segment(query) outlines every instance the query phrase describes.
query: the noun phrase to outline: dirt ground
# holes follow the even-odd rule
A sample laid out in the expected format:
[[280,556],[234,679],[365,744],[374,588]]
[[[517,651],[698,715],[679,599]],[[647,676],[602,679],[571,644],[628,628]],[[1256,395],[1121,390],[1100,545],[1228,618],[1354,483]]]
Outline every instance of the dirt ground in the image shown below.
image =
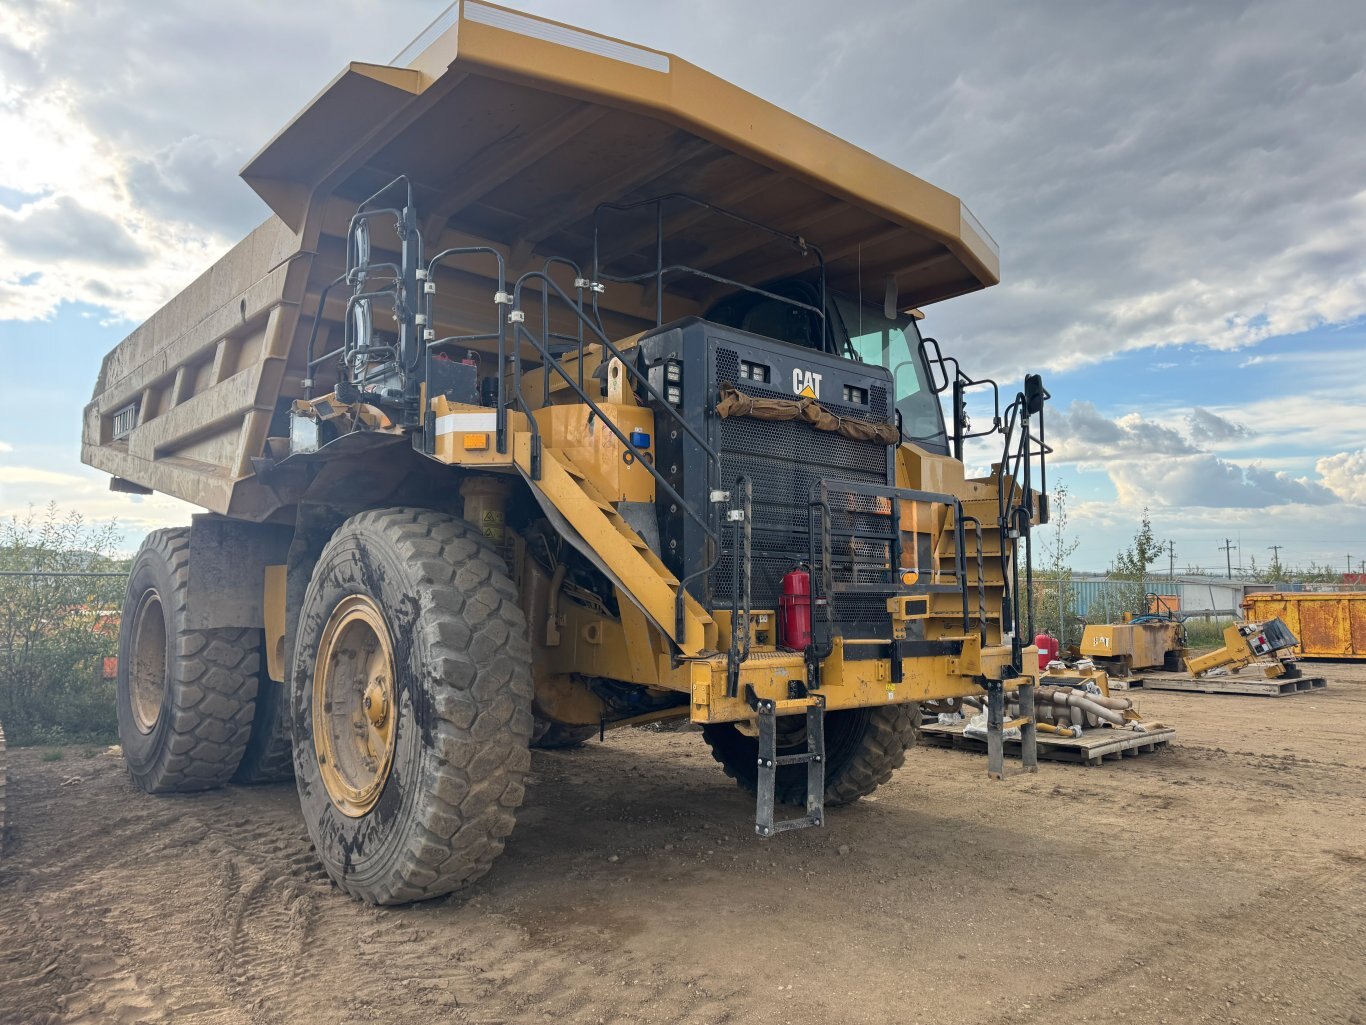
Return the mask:
[[70,750],[51,763],[32,750],[10,752],[9,843],[0,864],[0,1023],[139,1023],[615,1023],[1366,1022],[1366,667],[1314,666],[1331,680],[1328,689],[1281,699],[1132,692],[1146,716],[1178,726],[1175,749],[1091,768],[1046,762],[1037,774],[989,784],[979,755],[919,748],[891,784],[863,803],[829,813],[827,827],[760,842],[752,833],[752,804],[720,773],[697,734],[622,731],[578,751],[537,754],[519,827],[494,871],[465,894],[419,906],[376,910],[335,891],[311,855],[291,784],[158,800],[135,791],[117,759]]

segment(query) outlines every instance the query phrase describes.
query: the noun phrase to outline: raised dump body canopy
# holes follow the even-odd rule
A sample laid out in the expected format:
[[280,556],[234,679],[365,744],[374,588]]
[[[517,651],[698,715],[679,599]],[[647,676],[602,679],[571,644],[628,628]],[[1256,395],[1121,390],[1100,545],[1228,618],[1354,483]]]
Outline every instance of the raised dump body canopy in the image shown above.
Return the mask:
[[[472,0],[449,8],[390,65],[351,64],[255,157],[241,174],[275,214],[107,356],[85,416],[83,460],[135,486],[161,491],[220,513],[261,521],[280,510],[279,499],[253,475],[268,436],[283,433],[283,411],[306,390],[309,334],[324,286],[345,267],[347,227],[356,205],[401,173],[412,181],[429,254],[449,246],[490,245],[504,255],[511,278],[556,256],[588,267],[601,224],[614,217],[612,238],[600,250],[602,277],[635,278],[656,265],[658,229],[670,238],[668,258],[699,272],[669,284],[667,302],[646,284],[613,285],[601,299],[608,327],[624,336],[656,322],[656,302],[671,318],[704,312],[719,295],[714,278],[763,283],[809,270],[816,250],[822,254],[829,288],[880,303],[889,295],[904,309],[990,286],[998,280],[997,247],[959,199],[672,55]],[[434,315],[443,331],[487,328],[493,281],[474,270],[453,271]],[[345,299],[334,294],[323,304],[317,353],[336,345]],[[676,195],[739,214],[739,221],[683,199],[648,206],[648,201]],[[805,244],[794,245],[750,228],[761,223]]]

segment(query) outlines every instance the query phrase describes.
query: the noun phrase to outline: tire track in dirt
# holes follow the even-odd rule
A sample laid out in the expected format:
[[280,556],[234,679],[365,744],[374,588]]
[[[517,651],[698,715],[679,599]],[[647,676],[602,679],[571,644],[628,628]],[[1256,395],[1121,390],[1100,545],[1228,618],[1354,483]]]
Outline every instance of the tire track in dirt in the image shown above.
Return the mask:
[[[1366,1011],[1366,982],[1360,975],[1355,953],[1336,944],[1335,935],[1348,936],[1366,897],[1366,872],[1352,871],[1346,874],[1338,867],[1313,872],[1292,883],[1279,882],[1255,893],[1244,903],[1196,923],[1156,929],[1159,935],[1127,954],[1122,965],[1026,999],[1031,1004],[986,1020],[1011,1023],[1106,1020],[1125,1013],[1143,1020],[1171,1020],[1191,1023],[1270,1020],[1277,1005],[1294,1009],[1286,994],[1298,989],[1309,991],[1296,996],[1311,1002],[1315,994],[1306,984],[1310,978],[1339,974]],[[1247,966],[1262,962],[1269,946],[1282,958],[1250,979]],[[1153,921],[1135,915],[1135,927],[1152,933]],[[1126,983],[1119,1000],[1112,984],[1118,976]],[[1296,958],[1295,951],[1311,948],[1314,954]],[[1324,1021],[1310,1005],[1309,1020]],[[1191,980],[1200,980],[1200,996],[1190,996],[1197,991]]]
[[0,862],[0,936],[22,939],[0,945],[0,1023],[20,1025],[188,1022],[192,1025],[385,1025],[389,1023],[706,1025],[1097,1020],[1290,1022],[1366,1020],[1354,958],[1364,937],[1366,815],[1343,798],[1361,787],[1350,749],[1316,735],[1312,708],[1278,705],[1274,745],[1234,713],[1200,722],[1201,744],[1096,770],[1046,764],[1037,776],[984,784],[981,761],[955,752],[921,751],[876,799],[842,810],[829,828],[762,844],[748,834],[752,807],[708,762],[697,737],[626,732],[583,750],[536,756],[523,821],[495,870],[470,891],[430,904],[377,910],[334,889],[311,851],[290,785],[225,790],[189,798],[150,798],[135,791],[115,761],[48,765],[24,751],[10,774],[16,786],[14,855]]

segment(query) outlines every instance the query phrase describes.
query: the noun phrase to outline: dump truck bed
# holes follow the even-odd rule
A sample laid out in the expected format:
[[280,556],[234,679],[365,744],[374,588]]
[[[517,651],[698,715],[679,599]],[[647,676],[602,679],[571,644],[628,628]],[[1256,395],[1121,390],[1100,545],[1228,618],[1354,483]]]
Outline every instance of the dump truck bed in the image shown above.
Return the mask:
[[[600,205],[678,194],[735,212],[821,249],[830,288],[880,303],[890,283],[900,307],[921,306],[993,284],[998,278],[997,247],[959,199],[676,57],[472,0],[462,0],[442,15],[391,65],[350,64],[245,167],[242,177],[271,207],[273,215],[107,356],[85,415],[82,459],[137,488],[162,491],[219,513],[260,521],[279,511],[278,498],[255,478],[254,465],[291,400],[303,394],[309,334],[324,285],[343,271],[348,220],[359,202],[401,172],[412,179],[430,251],[453,245],[490,245],[504,256],[511,276],[539,267],[553,254],[589,260]],[[667,214],[669,237],[681,239],[691,266],[730,280],[774,280],[810,264],[806,246],[783,248],[682,203]],[[478,329],[494,287],[493,278],[461,270],[436,312],[443,328]],[[608,326],[624,336],[653,323],[655,298],[644,286],[622,284],[601,298]],[[628,223],[608,257],[629,272],[639,249],[653,250],[653,214],[648,223]],[[669,287],[668,315],[698,314],[716,297],[703,278]],[[335,295],[321,309],[319,352],[340,334],[345,299]]]

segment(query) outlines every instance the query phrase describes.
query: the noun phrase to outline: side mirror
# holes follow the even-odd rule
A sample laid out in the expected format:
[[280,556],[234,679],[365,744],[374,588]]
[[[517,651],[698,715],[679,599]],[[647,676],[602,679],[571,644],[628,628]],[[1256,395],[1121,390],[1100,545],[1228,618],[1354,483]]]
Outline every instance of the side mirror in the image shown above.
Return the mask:
[[1036,374],[1029,374],[1025,376],[1024,387],[1024,393],[1027,415],[1034,415],[1042,412],[1047,393],[1043,386],[1041,376]]

